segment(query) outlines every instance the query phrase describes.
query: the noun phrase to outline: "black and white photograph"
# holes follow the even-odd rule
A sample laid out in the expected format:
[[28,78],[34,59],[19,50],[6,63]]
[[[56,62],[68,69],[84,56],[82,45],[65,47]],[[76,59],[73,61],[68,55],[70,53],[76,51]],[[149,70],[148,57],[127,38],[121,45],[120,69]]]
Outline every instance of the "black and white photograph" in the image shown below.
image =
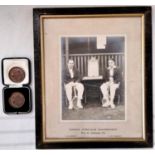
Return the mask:
[[76,36],[62,36],[60,40],[61,42],[61,60],[62,72],[61,77],[62,81],[61,85],[62,89],[62,120],[94,120],[98,121],[107,120],[125,120],[125,111],[126,107],[125,96],[125,54],[126,44],[125,35],[108,35],[102,34],[104,35],[84,36],[80,35]]
[[[137,7],[131,8],[122,7],[114,8],[110,7],[108,8],[80,8],[72,9],[68,8],[55,10],[51,9],[35,9],[34,12],[36,46],[36,81],[38,82],[36,86],[37,94],[36,102],[37,112],[36,116],[37,120],[36,122],[39,127],[36,132],[38,137],[37,142],[38,148],[43,147],[52,147],[56,148],[58,146],[66,148],[73,147],[77,148],[82,147],[82,148],[105,147],[110,147],[125,146],[133,147],[136,145],[148,147],[152,143],[151,136],[147,136],[152,132],[148,128],[151,124],[151,106],[150,93],[151,85],[148,84],[151,76],[146,69],[152,69],[145,64],[150,62],[149,58],[151,49],[149,49],[151,40],[150,30],[149,24],[151,24],[150,7],[141,8]],[[37,70],[38,66],[41,70]]]

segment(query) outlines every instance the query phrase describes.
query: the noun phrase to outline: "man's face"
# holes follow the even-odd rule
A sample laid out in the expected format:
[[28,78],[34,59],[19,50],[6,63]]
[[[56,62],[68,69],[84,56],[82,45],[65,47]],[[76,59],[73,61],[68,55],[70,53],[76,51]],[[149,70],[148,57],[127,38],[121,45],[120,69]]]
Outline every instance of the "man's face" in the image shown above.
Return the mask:
[[73,60],[69,60],[68,63],[68,67],[69,69],[73,69],[74,65],[74,64]]
[[108,63],[109,67],[114,67],[115,64],[113,60],[109,60]]

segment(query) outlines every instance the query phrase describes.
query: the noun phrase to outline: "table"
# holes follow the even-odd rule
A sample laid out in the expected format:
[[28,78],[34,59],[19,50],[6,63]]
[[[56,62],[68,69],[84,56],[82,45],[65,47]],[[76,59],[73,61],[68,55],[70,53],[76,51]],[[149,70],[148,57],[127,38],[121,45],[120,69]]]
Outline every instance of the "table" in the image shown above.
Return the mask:
[[102,76],[99,76],[95,77],[83,77],[82,82],[84,85],[85,90],[84,91],[84,101],[86,104],[89,100],[90,103],[93,99],[93,101],[101,103],[102,94],[100,90],[100,86],[101,86],[103,82],[103,78]]

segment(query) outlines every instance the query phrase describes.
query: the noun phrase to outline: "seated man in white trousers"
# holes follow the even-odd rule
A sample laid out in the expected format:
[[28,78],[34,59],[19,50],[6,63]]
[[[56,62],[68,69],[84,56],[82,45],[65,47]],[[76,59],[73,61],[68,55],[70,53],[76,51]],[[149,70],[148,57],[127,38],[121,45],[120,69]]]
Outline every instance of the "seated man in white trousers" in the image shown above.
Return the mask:
[[120,73],[120,72],[116,66],[115,67],[115,63],[113,59],[109,59],[108,62],[108,67],[105,71],[104,76],[103,74],[103,79],[104,81],[100,88],[103,95],[102,106],[104,107],[108,107],[115,108],[114,100],[116,89],[119,88],[121,78]]
[[67,67],[64,71],[63,75],[65,87],[67,99],[68,99],[69,103],[68,109],[72,109],[74,108],[73,104],[72,93],[73,89],[76,89],[77,93],[77,107],[81,109],[83,108],[81,101],[83,97],[84,87],[82,83],[80,83],[81,77],[79,71],[75,68],[74,63],[74,61],[70,59],[69,61],[68,59]]

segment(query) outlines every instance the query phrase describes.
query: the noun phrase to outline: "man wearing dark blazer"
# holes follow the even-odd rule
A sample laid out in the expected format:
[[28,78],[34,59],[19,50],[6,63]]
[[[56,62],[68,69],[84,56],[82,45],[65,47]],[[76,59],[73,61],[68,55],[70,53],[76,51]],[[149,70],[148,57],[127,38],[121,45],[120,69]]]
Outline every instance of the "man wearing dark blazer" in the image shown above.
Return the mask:
[[102,106],[104,107],[108,107],[110,106],[111,108],[115,108],[114,100],[116,89],[119,88],[121,79],[121,75],[119,69],[117,68],[113,59],[109,59],[108,62],[108,67],[105,71],[103,75],[103,83],[100,88],[103,95],[103,99]]
[[77,93],[77,107],[81,109],[83,108],[81,101],[83,96],[84,88],[83,84],[81,82],[80,84],[81,78],[81,77],[80,73],[76,67],[75,68],[74,61],[70,59],[70,61],[69,59],[67,65],[66,69],[64,69],[63,75],[65,88],[66,92],[67,100],[68,98],[69,104],[68,109],[73,109],[73,105],[72,94],[73,89],[76,89]]

